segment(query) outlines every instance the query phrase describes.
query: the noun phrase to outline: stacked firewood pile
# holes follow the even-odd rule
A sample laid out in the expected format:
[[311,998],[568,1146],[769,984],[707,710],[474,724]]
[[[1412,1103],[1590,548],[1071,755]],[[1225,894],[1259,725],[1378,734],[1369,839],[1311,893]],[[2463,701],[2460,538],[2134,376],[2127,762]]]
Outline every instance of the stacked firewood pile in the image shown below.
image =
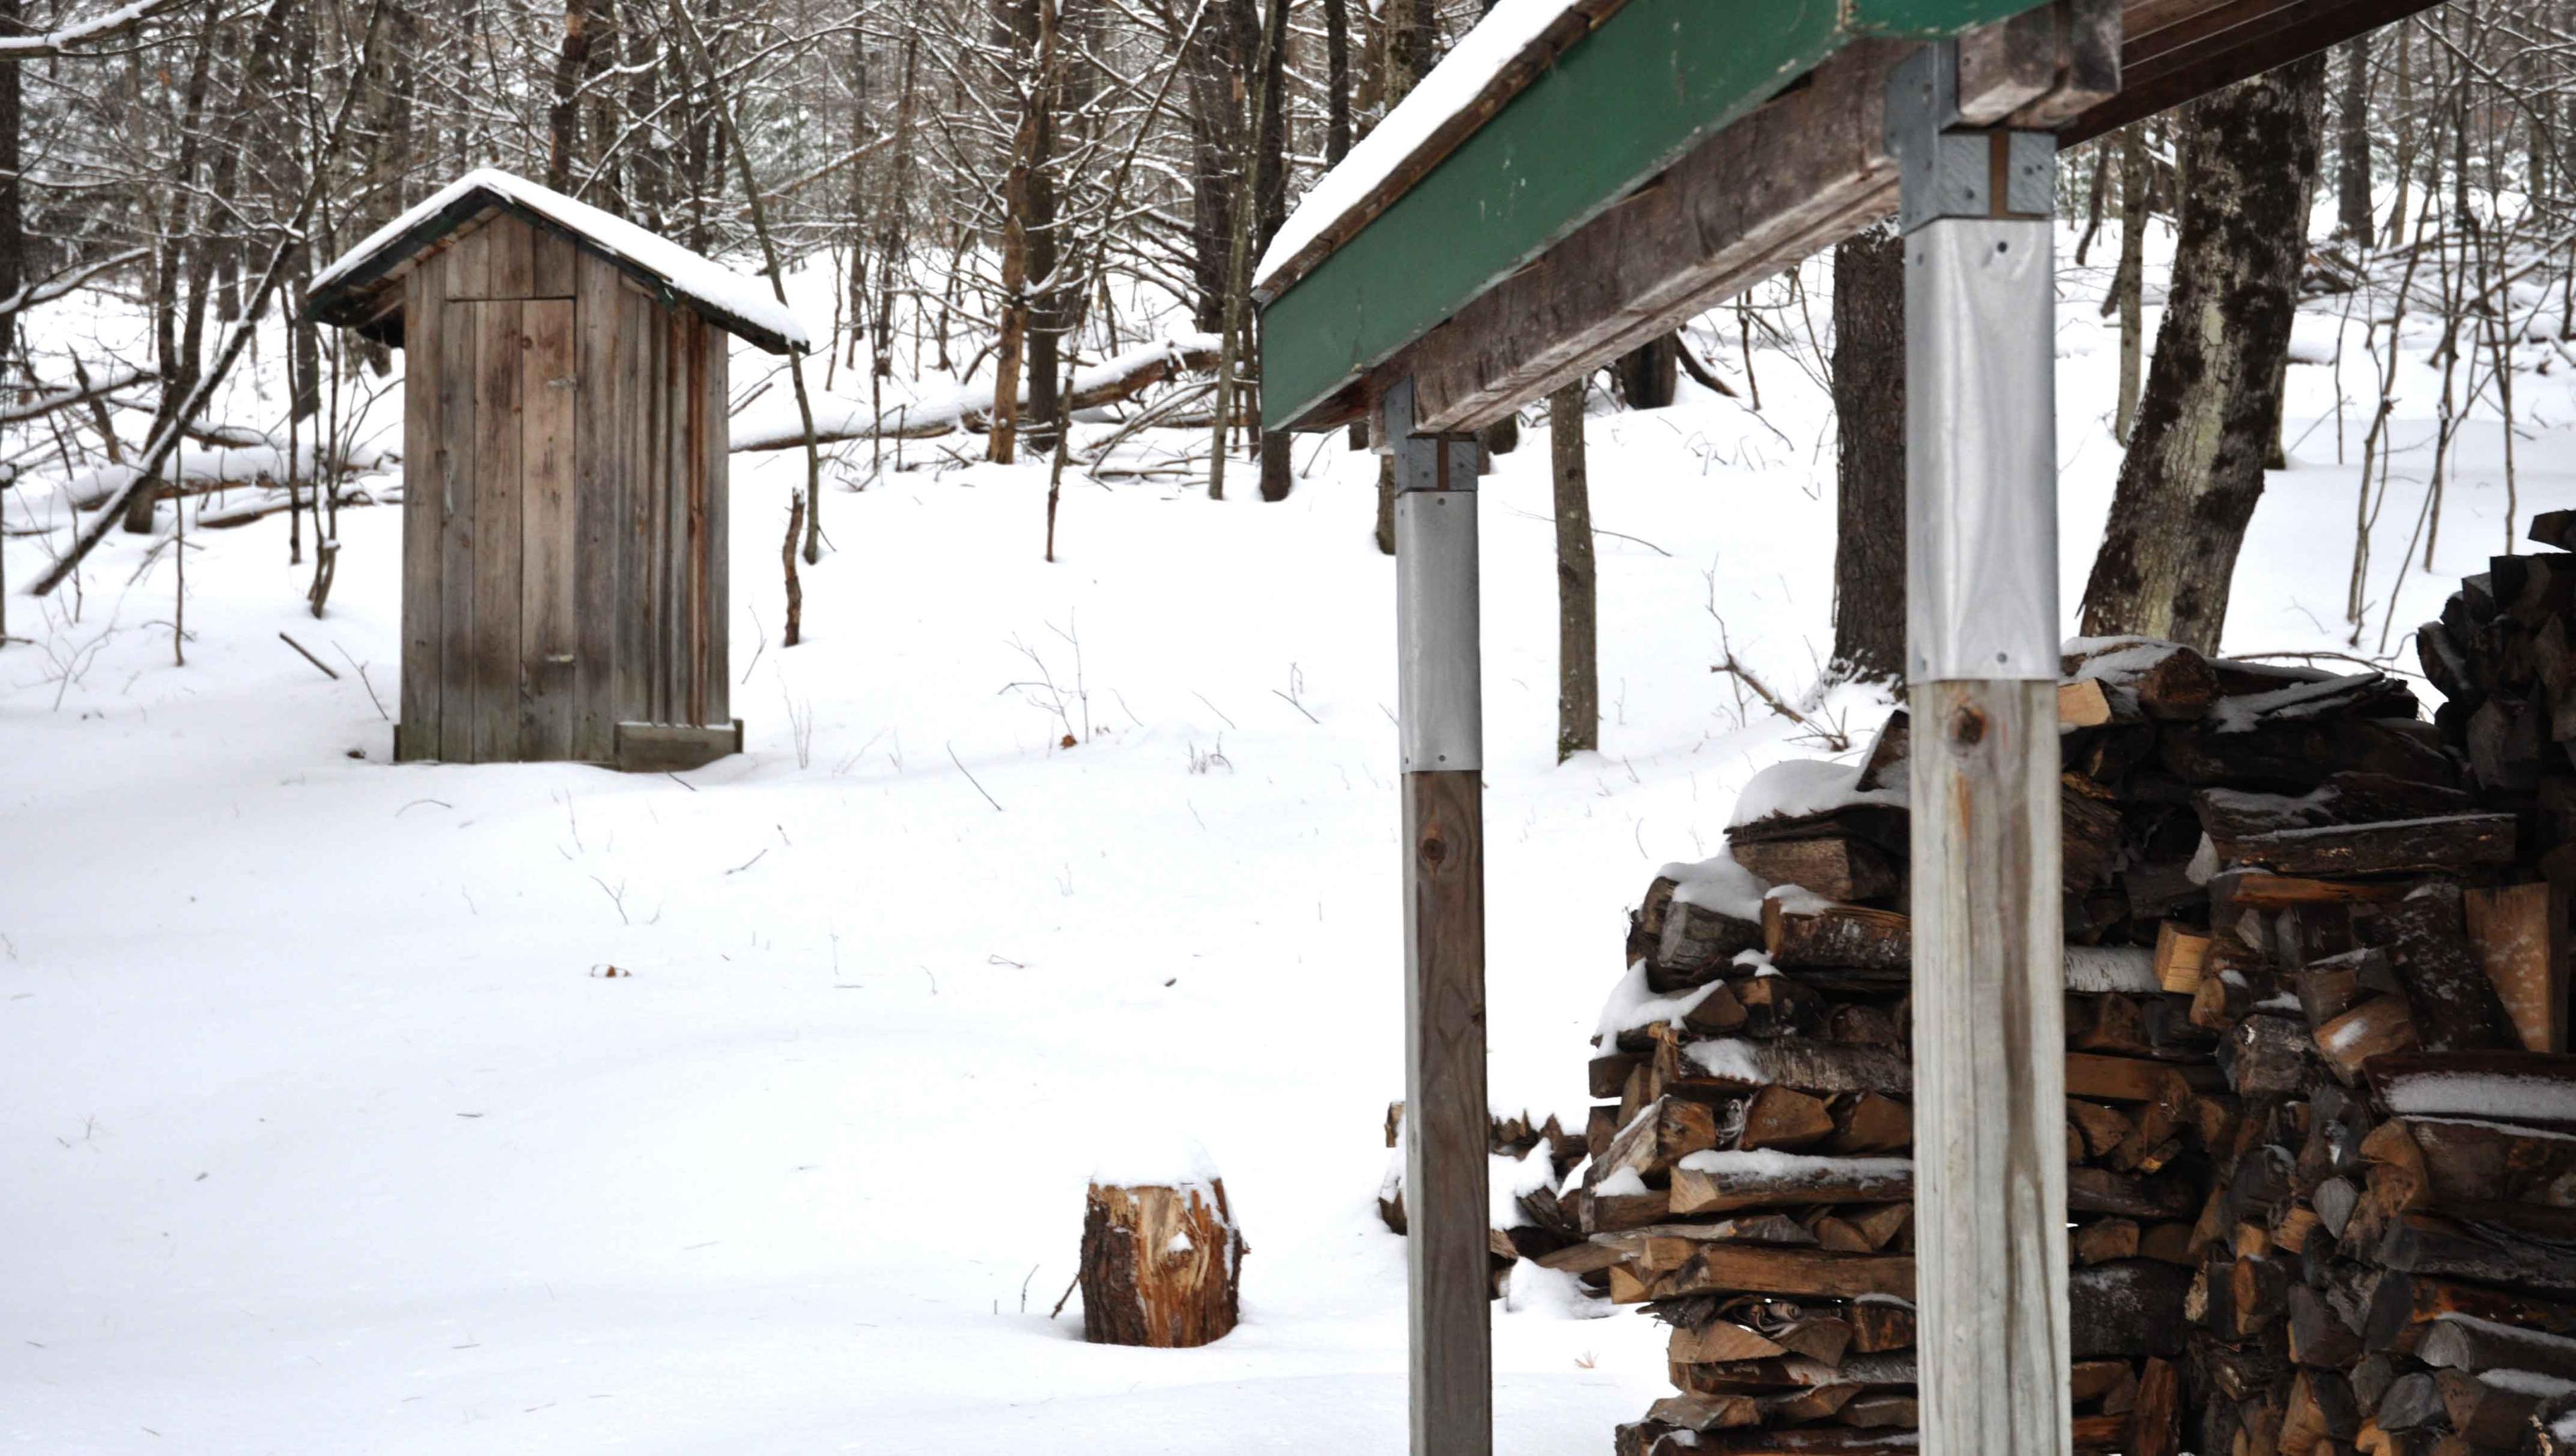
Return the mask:
[[[2576,1145],[2550,1119],[2576,1119],[2576,1072],[2531,1054],[2506,1002],[2564,1001],[2545,886],[2516,887],[2514,819],[2480,810],[2406,688],[2388,678],[2209,660],[2163,643],[2076,643],[2062,693],[2072,1389],[2077,1449],[2141,1454],[2513,1450],[2536,1409],[2576,1367],[2531,1330],[2576,1332],[2576,1249],[2558,1244],[2576,1196]],[[1914,1422],[1906,826],[1901,716],[1859,770],[1783,765],[1749,787],[1724,859],[1659,876],[1632,922],[1629,974],[1603,1020],[1588,1163],[1567,1187],[1587,1239],[1540,1262],[1599,1272],[1613,1295],[1669,1321],[1674,1395],[1619,1433],[1621,1456],[1871,1451],[1910,1444]]]
[[2468,578],[2446,603],[2439,620],[2421,625],[2415,637],[2422,670],[2444,700],[2433,715],[2444,739],[2465,764],[2468,785],[2484,807],[2514,810],[2522,819],[2527,864],[2564,888],[2576,878],[2576,734],[2576,553],[2576,510],[2536,515],[2527,536],[2552,551],[2491,558],[2491,570]]
[[[1526,1110],[1513,1114],[1489,1114],[1489,1178],[1496,1193],[1489,1237],[1489,1294],[1501,1297],[1510,1271],[1521,1259],[1538,1259],[1583,1241],[1573,1208],[1560,1197],[1561,1182],[1586,1154],[1583,1138],[1564,1129],[1553,1115],[1540,1120]],[[1392,1154],[1377,1197],[1380,1219],[1395,1234],[1408,1234],[1409,1220],[1404,1199],[1404,1103],[1388,1105],[1384,1139]]]

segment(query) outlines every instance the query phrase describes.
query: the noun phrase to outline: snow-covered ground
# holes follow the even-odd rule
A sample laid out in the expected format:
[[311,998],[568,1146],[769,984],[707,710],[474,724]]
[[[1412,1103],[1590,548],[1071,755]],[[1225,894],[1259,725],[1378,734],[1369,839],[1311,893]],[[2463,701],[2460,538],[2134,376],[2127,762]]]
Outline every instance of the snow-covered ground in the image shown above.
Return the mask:
[[[306,614],[280,519],[189,539],[186,667],[171,665],[172,570],[118,534],[90,565],[78,620],[13,596],[0,690],[0,1433],[27,1452],[1026,1451],[1058,1454],[1403,1450],[1403,1244],[1375,1221],[1383,1110],[1401,1080],[1391,564],[1369,546],[1371,462],[1334,437],[1301,441],[1292,500],[1208,502],[1173,479],[1066,484],[1056,565],[1041,564],[1042,468],[909,471],[824,501],[832,554],[805,574],[807,643],[781,651],[777,548],[797,454],[736,457],[734,690],[750,751],[680,778],[560,766],[390,766],[396,647],[396,513],[352,508],[328,617]],[[1829,632],[1834,452],[1820,387],[1786,354],[1759,351],[1762,416],[1694,389],[1671,411],[1595,416],[1590,459],[1601,558],[1603,752],[1554,765],[1554,583],[1544,429],[1502,460],[1483,500],[1494,1102],[1579,1116],[1587,1034],[1617,975],[1624,912],[1662,862],[1716,854],[1735,793],[1759,765],[1818,746],[1708,671],[1725,645],[1784,692],[1811,691]],[[1243,1327],[1197,1352],[1090,1348],[1068,1305],[1085,1175],[1111,1148],[1190,1137],[1209,1148],[1249,1237]],[[2338,647],[2356,468],[2338,464],[2330,366],[2291,371],[2296,467],[2273,478],[2239,570],[2229,645],[2258,652]],[[1630,1312],[1585,1319],[1538,1283],[1495,1315],[1502,1451],[1594,1451],[1665,1388],[1659,1328]],[[2071,619],[2119,457],[2106,431],[2116,335],[2095,317],[2096,278],[2069,273],[2060,327],[2066,608]],[[2400,633],[2505,542],[2498,426],[2465,436],[2433,572],[2403,578]],[[2522,381],[2521,512],[2576,504],[2576,415],[2566,365]],[[2410,442],[2430,430],[2432,377],[2410,372],[2398,424]],[[1848,687],[1817,706],[1863,732],[1884,705]],[[2388,510],[2412,518],[2425,452],[2414,450]],[[44,542],[10,536],[8,579],[32,577]],[[2396,586],[2401,525],[2380,553],[2373,598]],[[33,486],[9,507],[16,527],[54,508]]]

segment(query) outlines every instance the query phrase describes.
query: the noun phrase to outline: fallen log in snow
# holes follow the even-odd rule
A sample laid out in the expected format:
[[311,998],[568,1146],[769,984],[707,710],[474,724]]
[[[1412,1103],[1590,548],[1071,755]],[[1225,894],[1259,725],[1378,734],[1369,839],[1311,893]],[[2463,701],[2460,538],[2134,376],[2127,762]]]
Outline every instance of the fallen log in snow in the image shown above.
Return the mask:
[[[815,439],[824,444],[861,439],[918,439],[983,428],[993,409],[993,388],[989,384],[958,389],[944,398],[916,401],[877,412],[862,402],[826,395],[815,400]],[[1219,341],[1213,333],[1180,334],[1127,352],[1076,373],[1071,408],[1079,411],[1127,401],[1179,374],[1214,369],[1219,357]],[[738,452],[799,448],[806,441],[802,422],[783,420],[774,424],[746,425],[735,432],[731,448]]]
[[[188,447],[180,450],[154,491],[156,500],[279,481],[286,476],[286,450],[274,442]],[[131,463],[100,466],[72,476],[65,491],[76,510],[97,510],[126,489],[137,473]],[[339,464],[346,473],[362,473],[382,469],[398,461],[397,453],[362,446],[345,461],[335,462],[325,455],[322,465]],[[299,442],[295,463],[299,477],[308,481],[316,475],[316,452],[311,441]],[[260,439],[250,432],[226,430],[224,438]]]

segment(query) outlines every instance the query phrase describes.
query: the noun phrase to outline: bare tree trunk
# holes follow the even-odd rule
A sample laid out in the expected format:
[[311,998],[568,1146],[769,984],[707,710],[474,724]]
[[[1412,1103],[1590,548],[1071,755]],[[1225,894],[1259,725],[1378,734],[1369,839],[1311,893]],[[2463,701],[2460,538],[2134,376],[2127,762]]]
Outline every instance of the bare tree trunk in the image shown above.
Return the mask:
[[1550,459],[1554,494],[1559,610],[1559,763],[1577,751],[1597,751],[1599,714],[1596,575],[1584,442],[1585,381],[1578,380],[1549,395]]
[[[1058,196],[1053,163],[1064,96],[1061,68],[1043,65],[1033,84],[1041,90],[1028,189],[1026,268],[1029,285],[1026,376],[1029,401],[1023,432],[1032,451],[1045,452],[1056,449],[1057,390],[1069,298],[1057,273],[1062,250],[1058,224]],[[1066,25],[1074,0],[1028,0],[1029,19],[1040,24]],[[1050,18],[1035,14],[1042,6],[1058,12]]]
[[1857,677],[1902,678],[1906,634],[1906,380],[1903,241],[1883,223],[1846,239],[1835,251],[1831,374],[1838,435],[1837,545],[1834,570],[1834,660]]
[[[1383,55],[1380,76],[1386,106],[1391,110],[1415,86],[1430,67],[1430,51],[1436,37],[1436,12],[1431,0],[1385,0],[1382,35]],[[1392,454],[1380,454],[1374,538],[1381,555],[1395,554],[1395,474]]]
[[2370,87],[2369,36],[2364,33],[2341,46],[2342,83],[2338,107],[2338,231],[2359,246],[2367,249],[2374,237],[2371,192],[2371,164],[2368,114]]
[[2141,382],[2143,342],[2143,240],[2152,216],[2151,172],[2143,131],[2137,122],[2122,129],[2122,244],[2109,303],[2116,308],[2120,323],[2119,370],[2114,423],[2114,438],[2126,443],[2134,426]]
[[2185,109],[2180,129],[2183,164],[2180,240],[2168,301],[2147,386],[2083,604],[2082,623],[2086,635],[2146,634],[2215,651],[2223,628],[2236,556],[2263,485],[2263,463],[2277,432],[2279,396],[2272,382],[2287,347],[2306,241],[2301,207],[2317,165],[2325,59],[2317,54],[2203,98]]
[[578,94],[580,84],[589,69],[588,56],[590,45],[586,0],[565,0],[563,40],[552,78],[552,105],[549,111],[549,149],[545,185],[558,191],[571,190],[572,168],[579,144]]
[[1046,115],[1052,82],[1056,17],[1054,0],[1028,0],[1033,9],[1035,66],[1014,139],[1005,186],[1005,222],[1001,256],[1002,319],[996,359],[988,459],[1005,465],[1014,462],[1024,353],[1029,325],[1030,249],[1034,176],[1045,160],[1042,151],[1049,129]]
[[1327,166],[1339,163],[1353,145],[1348,7],[1349,0],[1324,0],[1326,34],[1327,100],[1327,124],[1325,157]]
[[1635,410],[1667,408],[1675,401],[1678,387],[1678,340],[1672,333],[1666,333],[1620,356],[1612,366],[1627,406]]

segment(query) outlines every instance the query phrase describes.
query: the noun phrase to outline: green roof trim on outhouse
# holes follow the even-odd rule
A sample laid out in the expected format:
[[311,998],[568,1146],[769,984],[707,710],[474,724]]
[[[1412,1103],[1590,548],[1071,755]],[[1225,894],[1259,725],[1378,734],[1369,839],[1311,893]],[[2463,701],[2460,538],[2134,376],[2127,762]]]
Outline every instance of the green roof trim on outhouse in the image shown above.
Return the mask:
[[1331,254],[1286,286],[1262,311],[1263,416],[1266,428],[1286,428],[1727,126],[1861,36],[1939,39],[2036,8],[2031,0],[1721,0],[1626,0]]

